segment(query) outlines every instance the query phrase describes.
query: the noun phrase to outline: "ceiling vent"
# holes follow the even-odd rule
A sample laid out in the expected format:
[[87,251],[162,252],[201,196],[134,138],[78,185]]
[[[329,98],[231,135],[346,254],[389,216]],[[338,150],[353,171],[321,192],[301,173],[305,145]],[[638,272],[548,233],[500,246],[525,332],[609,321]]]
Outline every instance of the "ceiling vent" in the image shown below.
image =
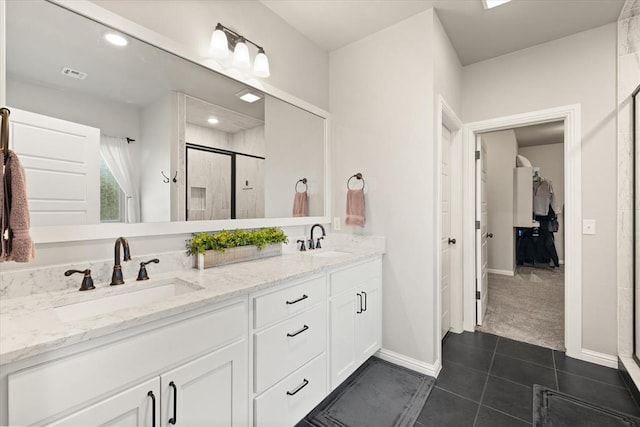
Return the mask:
[[63,75],[74,78],[82,80],[86,79],[87,75],[88,74],[68,67],[64,67],[61,72]]

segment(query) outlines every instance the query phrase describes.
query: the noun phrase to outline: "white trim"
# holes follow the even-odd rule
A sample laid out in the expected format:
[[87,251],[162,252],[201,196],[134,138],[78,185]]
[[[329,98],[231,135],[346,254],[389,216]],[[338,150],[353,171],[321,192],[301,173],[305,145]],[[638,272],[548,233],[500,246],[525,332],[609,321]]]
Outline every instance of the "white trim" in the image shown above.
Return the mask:
[[434,364],[429,364],[383,348],[382,348],[376,352],[375,356],[381,359],[417,372],[437,378],[440,372],[442,367],[439,359],[436,360]]
[[582,349],[581,354],[575,358],[585,361],[608,367],[616,369],[618,368],[618,357],[616,356],[598,352],[586,349]]
[[474,331],[476,326],[475,311],[475,253],[474,244],[475,212],[474,208],[475,196],[475,138],[479,133],[509,129],[522,126],[563,120],[565,124],[565,138],[564,142],[565,168],[564,174],[566,191],[565,236],[565,258],[567,265],[565,272],[565,345],[568,357],[583,358],[582,351],[582,236],[581,224],[582,210],[581,187],[581,104],[575,104],[470,123],[464,126],[464,138],[463,155],[465,159],[464,181],[467,185],[463,188],[464,206],[463,234],[464,280],[464,330]]
[[[441,95],[438,95],[437,100],[435,128],[436,147],[435,164],[434,194],[436,195],[434,206],[435,227],[434,232],[436,238],[434,243],[435,263],[434,274],[436,309],[435,311],[433,337],[435,337],[435,347],[436,361],[441,360],[441,317],[442,313],[441,300],[441,250],[440,246],[442,238],[441,213],[441,169],[442,147],[442,126],[447,127],[451,133],[451,143],[450,158],[455,159],[455,148],[461,146],[462,142],[461,138],[462,134],[461,130],[463,125],[455,112]],[[451,226],[452,236],[461,232],[459,225],[462,223],[462,212],[453,213],[455,209],[451,209]],[[459,330],[462,326],[462,318],[451,310],[451,304],[449,308],[451,329]],[[452,190],[458,186],[462,186],[462,182],[457,182],[454,175],[456,170],[451,161],[451,194],[460,197],[460,193]],[[453,300],[454,288],[460,293],[459,285],[450,279],[450,300]],[[453,262],[460,257],[454,257],[453,252],[450,258]],[[452,195],[451,206],[457,205]],[[458,263],[462,266],[464,260],[460,259]],[[461,315],[463,310],[459,310]]]
[[511,277],[515,276],[515,272],[513,270],[509,270],[493,269],[489,268],[487,269],[488,273],[494,274],[507,276],[511,276]]
[[[244,219],[211,221],[124,224],[122,223],[48,227],[31,227],[30,234],[36,244],[103,239],[110,239],[123,235],[130,237],[185,234],[203,231],[215,231],[225,229],[267,227],[272,226],[285,227],[310,225],[316,223],[330,225],[331,202],[330,155],[330,115],[327,111],[263,82],[254,80],[241,82],[314,114],[325,119],[325,206],[324,215],[313,217]],[[238,81],[238,77],[223,69],[217,69],[208,63],[204,63],[194,48],[177,42],[86,0],[52,0],[53,3],[136,38]],[[0,25],[0,100],[4,106],[5,86],[4,69],[5,48],[4,37],[5,25]],[[5,5],[5,0],[0,0],[0,24],[3,24]]]

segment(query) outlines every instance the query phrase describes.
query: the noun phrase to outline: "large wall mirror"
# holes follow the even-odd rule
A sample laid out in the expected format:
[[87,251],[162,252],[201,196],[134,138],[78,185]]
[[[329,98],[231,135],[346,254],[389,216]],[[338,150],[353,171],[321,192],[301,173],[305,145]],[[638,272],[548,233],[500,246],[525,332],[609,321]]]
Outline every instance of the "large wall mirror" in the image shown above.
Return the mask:
[[[180,230],[215,229],[215,224],[207,221],[237,221],[238,226],[252,225],[242,220],[291,218],[295,192],[306,190],[308,195],[308,217],[327,217],[326,176],[326,118],[308,111],[239,82],[47,1],[6,2],[6,104],[11,110],[11,146],[19,155],[26,169],[32,228],[55,227],[102,226],[106,229],[117,230],[112,224],[201,223],[198,227],[183,226]],[[112,45],[104,36],[111,32],[125,37],[126,46]],[[306,186],[295,185],[305,177]]]

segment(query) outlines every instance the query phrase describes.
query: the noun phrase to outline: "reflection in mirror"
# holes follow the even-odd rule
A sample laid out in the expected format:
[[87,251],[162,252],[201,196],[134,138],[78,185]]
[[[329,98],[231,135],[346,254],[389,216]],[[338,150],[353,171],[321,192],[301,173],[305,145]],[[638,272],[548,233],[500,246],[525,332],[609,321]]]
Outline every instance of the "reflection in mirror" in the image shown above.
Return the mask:
[[[152,222],[291,217],[296,182],[303,177],[308,179],[309,216],[324,216],[325,209],[325,119],[244,85],[201,66],[125,35],[126,46],[115,46],[104,38],[114,30],[46,1],[7,2],[7,103],[12,112],[12,148],[19,154],[26,169],[32,226],[95,224],[102,222]],[[249,103],[244,100],[248,91],[259,98]]]

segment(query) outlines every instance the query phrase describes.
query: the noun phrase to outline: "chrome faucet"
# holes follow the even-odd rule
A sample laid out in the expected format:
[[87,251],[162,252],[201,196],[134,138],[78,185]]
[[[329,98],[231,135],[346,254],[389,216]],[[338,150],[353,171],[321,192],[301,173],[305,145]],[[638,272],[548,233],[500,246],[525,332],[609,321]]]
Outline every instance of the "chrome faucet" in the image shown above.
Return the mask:
[[119,285],[125,283],[123,277],[122,271],[120,263],[120,246],[122,246],[124,253],[123,261],[130,261],[131,259],[128,241],[124,237],[120,237],[115,241],[114,254],[114,264],[112,276],[111,285]]
[[[323,225],[319,224],[315,224],[311,227],[309,245],[309,249],[320,249],[321,245],[320,241],[322,238],[323,240],[326,235],[325,229],[324,229]],[[314,242],[314,229],[319,226],[322,232],[322,236],[318,238],[317,239],[315,245]]]

